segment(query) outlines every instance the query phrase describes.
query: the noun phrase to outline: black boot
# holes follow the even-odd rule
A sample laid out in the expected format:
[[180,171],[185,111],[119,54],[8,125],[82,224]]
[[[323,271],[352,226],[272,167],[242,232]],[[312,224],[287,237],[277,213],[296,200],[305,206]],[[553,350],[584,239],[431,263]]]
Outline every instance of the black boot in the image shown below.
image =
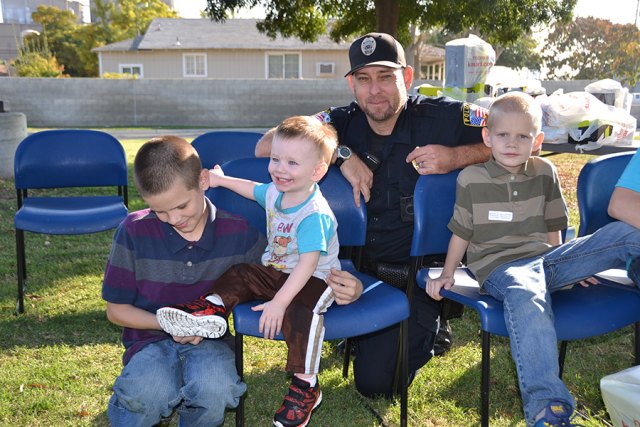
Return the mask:
[[436,336],[434,346],[434,356],[441,356],[451,349],[452,343],[452,331],[448,320],[442,321],[442,323]]

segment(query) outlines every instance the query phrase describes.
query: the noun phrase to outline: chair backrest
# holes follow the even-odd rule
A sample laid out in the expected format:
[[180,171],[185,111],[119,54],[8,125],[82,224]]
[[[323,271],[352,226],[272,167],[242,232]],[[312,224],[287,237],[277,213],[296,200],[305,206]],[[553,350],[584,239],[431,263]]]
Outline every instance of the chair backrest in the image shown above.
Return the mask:
[[258,132],[238,131],[212,131],[201,135],[195,138],[191,143],[200,156],[203,166],[207,168],[212,168],[217,164],[221,165],[229,161],[242,158],[253,158],[256,144],[263,134]]
[[411,251],[411,256],[416,257],[446,253],[451,234],[447,227],[453,212],[456,194],[456,180],[460,170],[456,170],[446,174],[436,175],[424,175],[419,177],[414,190],[414,230]]
[[577,196],[580,219],[578,236],[584,236],[592,233],[610,222],[615,221],[607,213],[608,204],[616,183],[635,152],[624,152],[597,157],[586,163],[580,171],[577,184]]
[[29,135],[18,145],[14,159],[15,185],[17,190],[36,188],[87,187],[102,186],[127,186],[127,164],[124,149],[117,139],[104,131],[69,129],[67,130],[46,130]]
[[[352,187],[342,175],[338,167],[332,166],[319,185],[324,196],[327,200],[338,222],[338,235],[341,246],[363,246],[365,242],[367,217],[365,203],[361,199],[361,207],[357,207],[353,199]],[[207,195],[217,207],[246,218],[250,224],[265,233],[265,228],[266,219],[264,210],[255,202],[247,199],[223,188],[208,189]],[[269,158],[248,158],[234,160],[223,164],[222,168],[227,175],[252,180],[263,183],[272,182],[268,171]]]

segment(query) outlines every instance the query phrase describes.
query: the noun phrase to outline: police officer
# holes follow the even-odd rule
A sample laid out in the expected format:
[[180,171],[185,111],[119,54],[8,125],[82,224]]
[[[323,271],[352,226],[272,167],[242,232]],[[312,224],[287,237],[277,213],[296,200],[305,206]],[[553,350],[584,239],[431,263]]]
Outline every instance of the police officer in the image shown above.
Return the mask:
[[[351,69],[346,76],[356,101],[345,107],[332,108],[316,115],[319,119],[333,124],[337,131],[340,145],[336,151],[335,163],[353,187],[355,202],[359,205],[361,193],[367,203],[368,221],[366,245],[364,249],[365,267],[368,272],[389,283],[406,285],[413,228],[413,191],[419,174],[439,174],[489,159],[489,151],[481,142],[481,129],[484,113],[479,107],[445,98],[432,99],[421,96],[409,96],[407,92],[413,81],[413,68],[406,65],[404,49],[391,35],[380,33],[370,33],[352,42],[349,53]],[[392,395],[398,344],[399,328],[397,324],[381,331],[357,338],[355,342],[354,375],[357,389],[365,396]],[[413,293],[409,327],[409,369],[411,376],[431,358],[442,306],[417,288],[406,290]],[[337,304],[347,304],[359,298],[363,289],[361,282],[347,271],[335,271],[328,277],[328,284],[334,289]],[[256,155],[269,155],[269,141],[261,141],[256,148]]]

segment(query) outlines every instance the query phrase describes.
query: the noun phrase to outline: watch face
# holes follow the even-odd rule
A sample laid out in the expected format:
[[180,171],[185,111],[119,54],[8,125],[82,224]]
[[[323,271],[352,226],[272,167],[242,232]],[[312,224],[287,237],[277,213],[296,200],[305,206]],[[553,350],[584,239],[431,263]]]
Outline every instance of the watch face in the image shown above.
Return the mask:
[[344,159],[348,159],[351,155],[351,151],[349,147],[345,146],[339,146],[338,149],[338,156]]

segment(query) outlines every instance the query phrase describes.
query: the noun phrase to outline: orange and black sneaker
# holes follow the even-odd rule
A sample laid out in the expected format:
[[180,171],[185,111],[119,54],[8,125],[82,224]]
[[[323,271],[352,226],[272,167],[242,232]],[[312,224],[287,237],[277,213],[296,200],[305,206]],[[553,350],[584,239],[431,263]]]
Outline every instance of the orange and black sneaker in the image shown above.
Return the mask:
[[189,303],[176,305],[160,308],[156,313],[156,317],[162,329],[170,335],[182,337],[187,336],[198,336],[208,338],[218,338],[223,336],[227,330],[226,310],[224,306],[212,303],[204,297],[201,297],[197,300]]
[[322,393],[319,384],[317,380],[315,387],[311,387],[309,383],[299,378],[294,375],[287,394],[284,399],[283,403],[274,416],[273,423],[274,427],[303,427],[308,424],[313,412],[320,404],[322,400]]

